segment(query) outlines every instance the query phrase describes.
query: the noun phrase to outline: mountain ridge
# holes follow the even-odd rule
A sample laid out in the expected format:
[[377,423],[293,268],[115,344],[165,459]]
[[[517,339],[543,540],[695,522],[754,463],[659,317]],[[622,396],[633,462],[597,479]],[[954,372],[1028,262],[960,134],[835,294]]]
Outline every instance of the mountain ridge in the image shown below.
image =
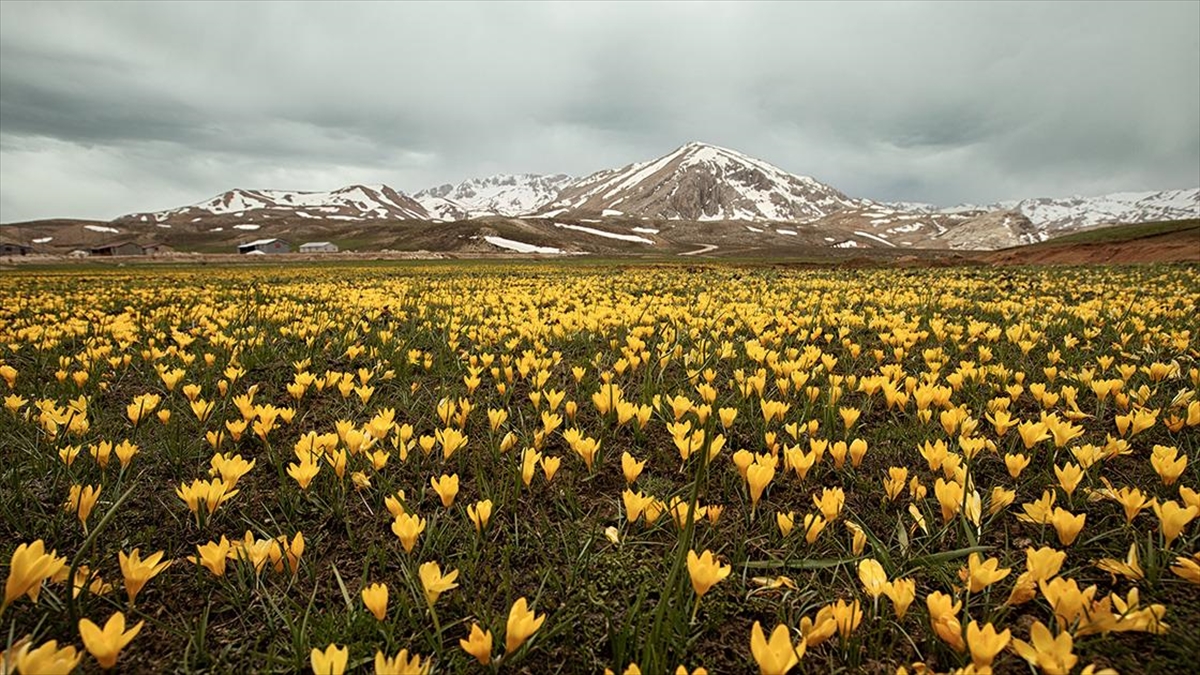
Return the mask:
[[[496,174],[482,178],[467,179],[457,184],[448,183],[414,192],[412,198],[423,205],[427,211],[443,220],[460,219],[481,215],[517,216],[532,212],[546,202],[552,200],[563,188],[577,180],[566,174],[524,174]],[[451,219],[448,215],[458,216]]]
[[[356,184],[325,192],[235,188],[195,204],[160,211],[128,214],[102,224],[80,221],[79,241],[142,231],[141,237],[179,241],[195,247],[203,236],[258,238],[267,234],[294,237],[300,232],[316,232],[321,236],[360,241],[372,240],[371,230],[395,223],[412,223],[405,231],[473,221],[476,241],[505,241],[504,233],[485,232],[492,222],[540,223],[535,247],[586,250],[602,237],[645,246],[671,242],[695,247],[711,245],[774,248],[801,244],[837,248],[904,248],[997,249],[1037,242],[1110,223],[1135,223],[1200,217],[1200,188],[1151,192],[1121,192],[1093,197],[1034,198],[984,205],[963,204],[944,208],[916,202],[884,202],[852,197],[809,176],[793,174],[767,162],[730,149],[692,141],[654,159],[599,171],[577,180],[565,174],[500,174],[425,188],[410,195],[389,186]],[[40,225],[36,245],[53,241],[53,234]],[[435,236],[438,245],[459,245]]]
[[359,219],[428,219],[428,213],[418,202],[387,185],[371,185],[354,184],[329,191],[294,191],[286,190],[233,188],[211,198],[194,204],[156,212],[128,214],[117,218],[111,222],[152,222],[158,225],[172,226],[181,221],[190,221],[207,216],[229,216],[267,219],[295,215],[306,218],[322,218],[334,220]]

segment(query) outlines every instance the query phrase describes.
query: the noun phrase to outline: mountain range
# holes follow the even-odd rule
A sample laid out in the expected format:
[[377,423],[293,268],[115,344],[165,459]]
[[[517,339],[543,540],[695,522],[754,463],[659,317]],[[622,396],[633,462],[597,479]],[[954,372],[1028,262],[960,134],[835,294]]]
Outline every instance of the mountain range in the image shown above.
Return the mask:
[[1062,235],[1102,226],[1200,217],[1200,189],[1116,193],[1093,197],[1037,198],[992,204],[944,208],[926,204],[880,202],[850,196],[811,177],[793,174],[770,164],[729,149],[693,141],[659,158],[598,172],[579,179],[566,175],[504,174],[423,189],[409,195],[385,185],[352,185],[326,193],[236,188],[202,202],[165,211],[129,214],[109,222],[41,221],[3,226],[9,239],[27,238],[33,245],[50,251],[119,239],[151,240],[181,251],[217,252],[245,240],[271,236],[299,242],[323,238],[351,250],[412,250],[607,253],[665,252],[698,253],[716,249],[777,252],[796,247],[990,250],[1043,241]]
[[545,176],[536,174],[521,174],[515,175],[502,174],[480,179],[471,179],[455,185],[447,184],[418,191],[413,196],[426,210],[430,218],[436,220],[456,220],[485,215],[517,216],[531,212],[555,198],[559,192],[576,181],[573,177],[563,174]]

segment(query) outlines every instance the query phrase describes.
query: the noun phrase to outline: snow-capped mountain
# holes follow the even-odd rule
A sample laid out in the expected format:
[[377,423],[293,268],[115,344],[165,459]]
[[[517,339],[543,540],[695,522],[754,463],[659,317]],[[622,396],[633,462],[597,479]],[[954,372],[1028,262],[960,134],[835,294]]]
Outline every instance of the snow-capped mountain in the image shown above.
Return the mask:
[[724,148],[693,141],[656,160],[632,164],[619,169],[600,171],[562,190],[557,199],[537,210],[542,216],[571,215],[629,216],[643,218],[704,221],[736,220],[747,221],[805,221],[820,218],[857,203],[842,193],[811,178],[788,173],[770,164]]
[[92,239],[138,236],[194,248],[215,237],[289,237],[298,239],[366,241],[375,236],[397,249],[416,245],[433,250],[447,250],[464,242],[511,240],[529,246],[573,251],[604,250],[603,246],[666,246],[773,251],[797,247],[983,250],[1041,242],[1071,232],[1105,225],[1200,218],[1200,188],[1054,199],[1042,198],[983,205],[962,204],[948,208],[915,201],[882,202],[851,198],[832,187],[726,148],[693,142],[656,159],[595,173],[578,181],[566,175],[502,174],[429,188],[409,196],[386,185],[353,185],[328,192],[234,189],[197,204],[151,213],[136,213],[107,222],[77,222],[71,238],[50,226],[30,231],[27,245],[65,246],[76,240],[89,245]]
[[515,216],[531,212],[555,198],[561,190],[575,181],[573,177],[563,174],[548,175],[530,174],[498,174],[486,178],[470,179],[456,185],[446,184],[417,192],[412,196],[435,218],[441,220],[458,220],[480,215]]
[[1200,217],[1200,188],[1151,192],[1121,192],[1093,197],[1041,198],[1023,200],[1011,205],[999,204],[992,207],[997,209],[1006,206],[1020,212],[1040,231],[1052,236],[1061,231],[1086,228],[1104,224],[1126,224],[1195,218]]
[[212,216],[233,216],[248,222],[278,218],[296,218],[353,221],[376,220],[426,220],[430,217],[423,206],[411,198],[385,185],[370,186],[354,185],[328,192],[307,192],[276,190],[234,189],[197,204],[159,212],[127,215],[116,220],[122,221],[149,222],[166,225],[176,222],[190,222]]
[[1060,235],[1105,225],[1128,224],[1200,218],[1200,187],[1188,190],[1170,190],[1154,192],[1123,192],[1089,197],[1037,198],[982,205],[963,204],[952,207],[940,207],[930,204],[910,202],[877,203],[867,202],[872,207],[867,212],[872,226],[904,226],[906,221],[943,219],[939,232],[932,237],[928,245],[962,249],[995,249],[1046,241]]

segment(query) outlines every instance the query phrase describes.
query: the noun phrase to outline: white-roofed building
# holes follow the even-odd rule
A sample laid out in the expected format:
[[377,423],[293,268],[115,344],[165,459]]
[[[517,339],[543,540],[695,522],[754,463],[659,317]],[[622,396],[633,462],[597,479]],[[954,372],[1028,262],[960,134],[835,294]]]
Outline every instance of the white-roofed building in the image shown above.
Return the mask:
[[334,253],[340,251],[337,245],[330,242],[309,242],[301,244],[300,249],[300,253]]
[[261,239],[238,245],[238,252],[242,254],[259,253],[263,254],[286,253],[290,252],[290,245],[284,240],[276,238],[271,238],[267,239]]

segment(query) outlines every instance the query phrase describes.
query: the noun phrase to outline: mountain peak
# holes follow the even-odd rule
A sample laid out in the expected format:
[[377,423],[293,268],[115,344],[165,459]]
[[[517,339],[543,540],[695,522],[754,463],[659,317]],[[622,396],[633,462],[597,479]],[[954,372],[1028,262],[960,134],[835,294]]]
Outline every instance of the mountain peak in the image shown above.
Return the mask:
[[606,215],[629,213],[652,218],[687,220],[760,220],[793,221],[819,218],[856,204],[840,192],[809,177],[793,175],[768,163],[729,149],[693,140],[657,159],[629,165],[620,169],[598,172],[565,189],[555,202],[543,207],[542,212],[553,214],[575,212]]
[[736,151],[725,147],[701,141],[691,141],[682,145],[678,150],[683,150],[691,152],[703,150],[709,150],[736,155],[745,156]]

